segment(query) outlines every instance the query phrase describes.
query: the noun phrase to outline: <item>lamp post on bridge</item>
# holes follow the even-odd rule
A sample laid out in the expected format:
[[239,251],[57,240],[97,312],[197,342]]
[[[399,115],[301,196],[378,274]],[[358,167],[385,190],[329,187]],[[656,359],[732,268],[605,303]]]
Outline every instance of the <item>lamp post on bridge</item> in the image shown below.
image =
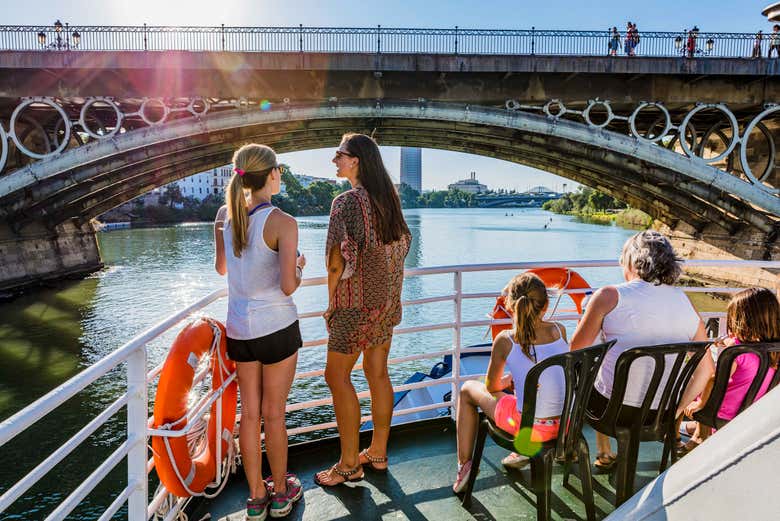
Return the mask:
[[53,42],[47,44],[46,41],[47,37],[46,33],[42,31],[37,34],[39,44],[40,44],[43,49],[62,50],[69,50],[79,47],[81,35],[77,30],[70,34],[69,29],[69,25],[66,21],[64,25],[64,39],[63,36],[63,25],[58,18],[54,24],[55,38]]
[[685,35],[685,41],[682,36],[677,36],[674,41],[675,50],[684,57],[692,58],[699,54],[699,55],[708,56],[714,51],[714,41],[711,37],[706,40],[704,49],[697,46],[699,30],[695,25],[690,31],[684,31]]

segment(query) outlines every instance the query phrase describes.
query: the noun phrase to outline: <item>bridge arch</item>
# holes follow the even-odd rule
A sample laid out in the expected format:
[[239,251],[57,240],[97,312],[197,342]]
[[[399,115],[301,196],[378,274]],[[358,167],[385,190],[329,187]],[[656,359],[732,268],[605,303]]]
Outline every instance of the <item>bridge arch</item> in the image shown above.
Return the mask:
[[767,234],[776,228],[780,208],[780,198],[694,158],[685,157],[644,140],[566,120],[524,112],[465,105],[395,101],[370,102],[358,101],[292,105],[270,111],[254,110],[225,111],[141,129],[82,146],[45,161],[38,162],[0,178],[1,213],[20,227],[43,212],[51,226],[72,218],[84,221],[158,186],[227,162],[238,143],[256,141],[267,143],[281,153],[336,145],[342,132],[354,130],[374,133],[383,145],[416,146],[480,154],[539,168],[608,192],[672,226],[682,220],[698,231],[713,223],[729,234],[747,226]]

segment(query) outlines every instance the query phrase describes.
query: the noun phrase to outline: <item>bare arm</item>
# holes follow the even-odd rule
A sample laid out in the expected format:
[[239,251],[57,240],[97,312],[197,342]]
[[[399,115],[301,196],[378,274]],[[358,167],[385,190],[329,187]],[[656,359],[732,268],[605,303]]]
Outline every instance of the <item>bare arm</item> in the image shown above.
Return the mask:
[[488,392],[493,393],[506,389],[511,381],[504,378],[503,375],[507,357],[512,346],[511,342],[506,333],[502,332],[494,340],[492,349],[485,382]]
[[326,261],[328,284],[329,304],[329,308],[332,304],[336,289],[340,279],[344,271],[345,265],[344,259],[338,246],[333,246],[328,253]]
[[298,228],[297,223],[294,218],[280,211],[275,210],[274,220],[278,221],[278,248],[280,267],[280,288],[284,294],[289,296],[299,287],[302,277],[302,270],[305,263],[305,257],[297,255],[298,237]]
[[606,286],[596,291],[589,303],[582,319],[578,325],[573,335],[570,345],[572,351],[591,346],[595,343],[601,330],[604,317],[615,308],[618,302],[619,298],[617,289],[612,286]]
[[215,260],[214,265],[217,273],[224,276],[227,270],[226,265],[226,260],[223,236],[223,230],[227,213],[227,208],[223,205],[218,211],[215,218],[214,227]]

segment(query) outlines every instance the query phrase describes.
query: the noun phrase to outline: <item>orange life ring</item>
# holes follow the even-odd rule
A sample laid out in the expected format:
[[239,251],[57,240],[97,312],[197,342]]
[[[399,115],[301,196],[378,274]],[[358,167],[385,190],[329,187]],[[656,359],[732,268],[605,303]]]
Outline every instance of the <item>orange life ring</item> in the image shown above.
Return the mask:
[[[540,277],[547,288],[557,288],[561,290],[570,289],[590,289],[589,284],[576,272],[567,268],[538,268],[528,270],[528,272],[533,273]],[[494,320],[511,318],[513,313],[505,307],[505,297],[502,295],[497,298],[491,316]],[[574,303],[578,313],[582,314],[582,305],[587,293],[572,293],[568,295]],[[511,324],[497,324],[491,326],[491,334],[493,340],[501,331],[512,328]]]
[[[181,431],[187,424],[187,398],[192,386],[199,360],[205,355],[212,355],[212,390],[217,390],[235,370],[235,363],[229,360],[226,353],[226,334],[224,326],[216,320],[200,318],[187,325],[177,336],[165,361],[159,381],[154,407],[153,427]],[[182,498],[201,493],[216,479],[216,440],[222,440],[221,455],[228,456],[229,443],[233,443],[233,431],[236,419],[237,397],[237,383],[234,379],[225,389],[221,397],[212,404],[207,429],[207,443],[201,452],[193,458],[188,447],[187,436],[173,437],[152,436],[152,445],[155,467],[161,481],[168,491]],[[217,402],[221,402],[221,425],[217,426]]]

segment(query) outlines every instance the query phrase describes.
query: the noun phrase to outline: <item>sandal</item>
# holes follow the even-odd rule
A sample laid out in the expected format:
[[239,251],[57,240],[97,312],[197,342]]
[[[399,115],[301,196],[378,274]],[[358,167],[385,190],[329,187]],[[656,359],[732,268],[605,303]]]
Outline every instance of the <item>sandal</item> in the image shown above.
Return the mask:
[[606,453],[599,453],[593,463],[596,468],[603,471],[607,471],[611,470],[614,466],[617,458],[614,455]]
[[[359,463],[355,468],[346,471],[339,468],[338,463],[335,464],[328,470],[315,474],[314,479],[315,483],[323,487],[329,487],[338,485],[344,483],[362,480],[364,476],[362,467]],[[330,473],[334,473],[344,479],[342,481],[332,482],[329,478],[327,483],[319,478],[322,473]]]
[[677,458],[682,457],[689,453],[699,446],[702,442],[691,439],[684,444],[679,444],[676,446]]
[[[359,464],[372,470],[373,471],[382,473],[387,472],[388,469],[387,465],[388,461],[388,457],[374,457],[368,454],[368,449],[365,449],[359,453]],[[384,467],[377,467],[376,464],[384,464]]]

